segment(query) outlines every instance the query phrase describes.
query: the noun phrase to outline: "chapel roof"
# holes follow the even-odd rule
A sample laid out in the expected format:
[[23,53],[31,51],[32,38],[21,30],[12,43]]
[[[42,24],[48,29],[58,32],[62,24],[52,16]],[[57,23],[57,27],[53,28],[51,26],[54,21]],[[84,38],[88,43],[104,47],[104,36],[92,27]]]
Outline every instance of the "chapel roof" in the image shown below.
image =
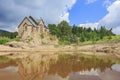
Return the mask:
[[[27,17],[25,17],[23,21],[21,23],[26,19],[29,21],[26,23],[29,27],[30,26],[38,27],[40,22],[42,21],[44,25],[45,28],[46,26],[44,23],[43,19],[41,19],[43,18],[37,19],[31,16]],[[18,26],[19,27],[21,24]]]

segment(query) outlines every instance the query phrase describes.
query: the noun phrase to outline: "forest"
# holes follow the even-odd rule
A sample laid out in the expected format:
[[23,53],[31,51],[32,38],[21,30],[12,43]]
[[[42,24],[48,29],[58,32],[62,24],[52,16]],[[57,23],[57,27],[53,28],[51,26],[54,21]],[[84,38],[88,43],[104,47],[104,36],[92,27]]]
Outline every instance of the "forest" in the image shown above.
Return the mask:
[[89,27],[90,28],[86,28],[83,26],[80,27],[75,25],[71,26],[70,26],[68,22],[64,21],[61,21],[58,25],[54,24],[48,24],[48,27],[50,31],[50,34],[57,37],[59,39],[59,43],[62,44],[67,44],[76,43],[78,44],[83,42],[90,41],[93,43],[97,41],[101,40],[105,37],[107,37],[109,39],[113,38],[111,37],[114,36],[116,35],[112,32],[112,28],[108,30],[108,29],[105,28],[105,26],[101,26],[101,28],[99,29],[95,29],[97,28],[92,29]]
[[11,39],[16,38],[16,37],[18,33],[16,32],[11,32],[3,30],[0,30],[0,37],[7,37]]

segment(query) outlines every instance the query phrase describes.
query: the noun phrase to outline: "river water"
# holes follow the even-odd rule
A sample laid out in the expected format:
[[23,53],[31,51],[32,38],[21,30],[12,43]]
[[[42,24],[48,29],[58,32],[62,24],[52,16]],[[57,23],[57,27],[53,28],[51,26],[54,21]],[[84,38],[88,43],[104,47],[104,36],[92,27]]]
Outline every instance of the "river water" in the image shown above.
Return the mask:
[[16,62],[15,64],[10,62],[6,64],[0,64],[0,80],[120,80],[120,64],[117,64],[111,61],[112,60],[93,58],[89,58],[79,57],[79,58],[75,56],[69,56],[69,57],[65,55],[65,56],[63,55],[58,57],[58,55],[45,55],[31,54],[31,55]]

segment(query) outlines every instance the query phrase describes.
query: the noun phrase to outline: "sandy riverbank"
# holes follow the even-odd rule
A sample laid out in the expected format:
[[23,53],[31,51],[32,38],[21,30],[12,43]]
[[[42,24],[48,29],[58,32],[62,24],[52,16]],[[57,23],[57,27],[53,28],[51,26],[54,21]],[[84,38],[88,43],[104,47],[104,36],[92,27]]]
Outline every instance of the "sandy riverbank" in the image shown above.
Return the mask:
[[80,53],[94,55],[103,55],[112,56],[120,58],[120,42],[103,43],[97,44],[81,45],[77,46],[79,45],[70,45],[66,46],[58,45],[47,45],[35,46],[29,45],[28,47],[28,44],[20,42],[21,43],[14,42],[12,43],[11,43],[4,45],[0,45],[0,55],[20,55],[34,53],[63,53],[67,52],[72,53]]

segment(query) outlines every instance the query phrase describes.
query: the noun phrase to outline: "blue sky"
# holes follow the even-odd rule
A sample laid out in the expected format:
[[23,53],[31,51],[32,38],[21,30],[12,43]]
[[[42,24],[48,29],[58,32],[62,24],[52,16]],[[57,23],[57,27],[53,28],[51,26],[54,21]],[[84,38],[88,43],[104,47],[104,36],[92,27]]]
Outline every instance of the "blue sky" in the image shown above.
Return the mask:
[[0,0],[0,29],[2,29],[10,31],[17,31],[17,27],[23,19],[26,16],[30,16],[30,15],[39,19],[41,17],[43,18],[46,24],[52,23],[57,24],[61,21],[64,20],[68,21],[70,24],[71,25],[75,24],[76,25],[85,27],[98,28],[101,26],[106,26],[107,29],[113,28],[113,32],[117,34],[120,34],[120,0],[50,0],[13,0]]
[[105,0],[99,0],[95,2],[87,4],[85,0],[77,0],[76,4],[75,4],[71,10],[69,11],[70,13],[69,19],[70,17],[70,23],[73,24],[77,24],[77,25],[90,22],[91,23],[93,23],[99,21],[101,19],[108,13],[105,6],[103,5],[104,1]]

